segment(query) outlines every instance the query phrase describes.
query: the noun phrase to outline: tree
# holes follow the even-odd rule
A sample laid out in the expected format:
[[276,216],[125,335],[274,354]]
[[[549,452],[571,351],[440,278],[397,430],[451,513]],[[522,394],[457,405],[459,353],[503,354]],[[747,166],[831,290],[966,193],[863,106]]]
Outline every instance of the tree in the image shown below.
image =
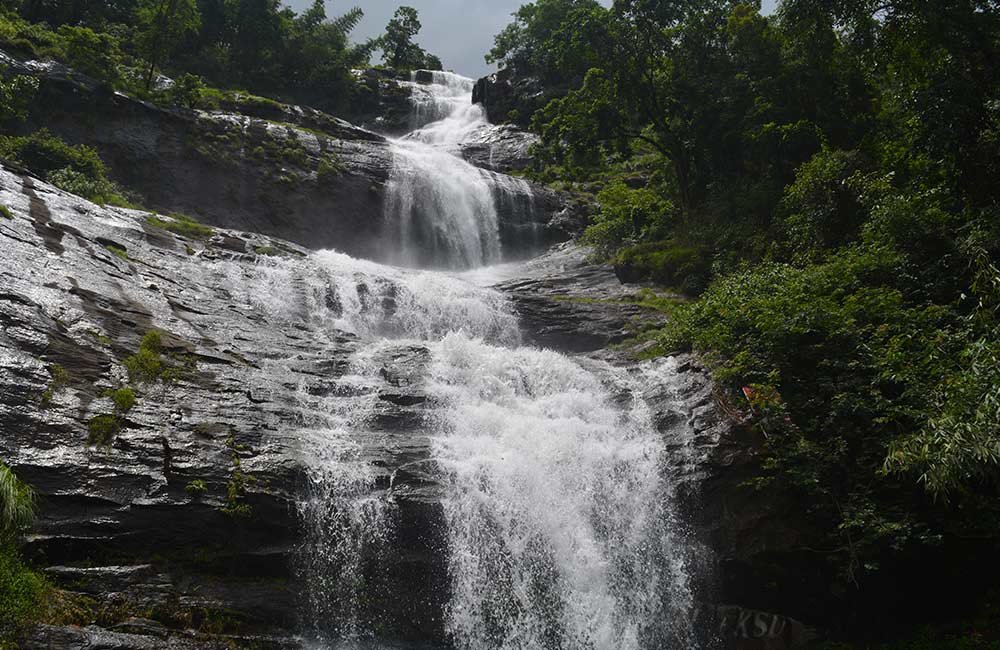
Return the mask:
[[524,5],[513,15],[515,20],[496,36],[494,46],[486,58],[487,63],[514,69],[520,75],[538,75],[551,84],[570,80],[579,81],[588,69],[598,64],[597,58],[593,56],[596,42],[602,39],[601,30],[595,28],[603,22],[607,12],[596,0],[539,0]]
[[429,54],[413,41],[422,27],[417,10],[408,6],[403,6],[398,8],[393,17],[389,22],[384,33],[379,40],[379,46],[383,53],[383,59],[385,64],[394,69],[401,70],[410,70],[422,68],[435,69],[442,69],[440,58]]
[[156,68],[172,54],[183,37],[197,31],[200,26],[200,14],[195,0],[142,0],[137,13],[139,26],[138,41],[142,52],[149,64],[145,87],[147,93],[151,90]]

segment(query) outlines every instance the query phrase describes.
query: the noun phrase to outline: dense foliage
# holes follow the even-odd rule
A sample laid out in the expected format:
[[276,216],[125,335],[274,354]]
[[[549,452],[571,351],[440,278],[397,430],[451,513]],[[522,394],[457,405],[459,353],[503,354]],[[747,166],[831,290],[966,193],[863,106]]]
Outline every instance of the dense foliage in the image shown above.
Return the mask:
[[[84,3],[68,0],[9,0],[0,4],[0,47],[18,56],[53,59],[124,91],[158,101],[194,107],[203,98],[204,85],[227,89],[245,88],[257,94],[336,113],[348,109],[359,90],[352,69],[367,66],[374,50],[383,49],[385,62],[405,70],[423,67],[441,69],[441,61],[412,42],[421,26],[416,10],[402,6],[388,25],[383,37],[353,44],[349,36],[365,14],[356,7],[335,18],[328,18],[324,0],[317,0],[299,15],[276,0],[125,0],[108,3]],[[176,79],[172,91],[159,76],[161,72]]]
[[417,44],[413,40],[422,27],[417,11],[413,7],[403,6],[398,9],[388,24],[385,32],[377,41],[378,47],[383,51],[383,62],[392,69],[403,71],[418,69],[442,70],[442,64],[439,58],[427,52]]
[[0,649],[14,648],[14,638],[23,625],[29,622],[39,606],[48,588],[44,580],[22,563],[14,543],[16,534],[32,522],[34,511],[34,496],[31,488],[21,482],[7,466],[0,462]]
[[590,191],[597,183],[601,208],[585,238],[628,279],[651,279],[701,297],[673,311],[673,320],[658,336],[662,352],[692,347],[703,355],[729,392],[727,400],[746,404],[767,439],[757,482],[798,496],[825,537],[822,547],[847,583],[862,587],[890,553],[896,560],[955,539],[1000,540],[997,482],[1000,469],[1000,69],[1000,7],[984,0],[783,0],[774,16],[761,16],[759,2],[616,0],[608,10],[582,1],[540,0],[519,10],[514,23],[498,36],[492,59],[529,72],[588,69],[574,89],[533,116],[542,139],[537,177]]

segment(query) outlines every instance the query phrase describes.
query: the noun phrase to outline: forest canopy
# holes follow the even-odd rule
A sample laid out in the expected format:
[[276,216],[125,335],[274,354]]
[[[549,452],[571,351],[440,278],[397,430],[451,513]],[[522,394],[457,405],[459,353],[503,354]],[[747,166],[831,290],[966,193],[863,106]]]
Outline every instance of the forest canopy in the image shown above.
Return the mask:
[[[413,42],[421,27],[416,9],[401,6],[380,37],[355,43],[350,36],[365,14],[356,6],[336,16],[328,15],[325,0],[317,0],[300,14],[281,4],[280,0],[122,0],[118,2],[78,2],[74,0],[4,0],[0,5],[0,48],[18,56],[56,59],[119,89],[147,98],[185,105],[212,103],[213,93],[202,92],[205,87],[248,90],[255,94],[337,113],[347,111],[357,99],[358,85],[352,70],[368,66],[374,52],[382,51],[384,63],[402,72],[425,67],[441,69],[441,61]],[[174,85],[166,88],[160,74],[173,78]]]

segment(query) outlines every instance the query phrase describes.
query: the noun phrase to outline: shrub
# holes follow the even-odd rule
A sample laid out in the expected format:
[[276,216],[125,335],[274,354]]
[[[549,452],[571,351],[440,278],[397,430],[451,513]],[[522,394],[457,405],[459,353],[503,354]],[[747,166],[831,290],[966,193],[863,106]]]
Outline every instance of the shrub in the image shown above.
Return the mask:
[[106,33],[95,32],[89,28],[66,25],[61,25],[56,33],[60,42],[55,56],[77,71],[112,85],[118,85],[122,78],[119,66],[121,55],[117,39]]
[[171,213],[169,221],[156,216],[151,216],[146,220],[151,226],[163,229],[183,237],[196,240],[206,240],[213,236],[215,232],[213,228],[203,225],[191,217],[177,213]]
[[27,116],[29,106],[38,88],[39,81],[32,77],[21,75],[6,75],[6,69],[0,66],[0,122],[12,120],[24,120]]
[[178,77],[170,88],[165,93],[167,100],[174,105],[192,109],[199,107],[202,103],[202,98],[207,90],[201,77],[189,73],[185,73]]
[[43,578],[23,564],[13,544],[9,541],[0,543],[0,650],[16,650],[15,639],[20,632],[33,621],[38,611],[45,604],[46,594],[52,589]]
[[685,293],[697,294],[704,290],[710,277],[710,260],[707,253],[697,248],[677,245],[669,241],[634,246],[620,251],[613,260],[620,277],[627,282],[650,280],[662,285],[674,287]]
[[795,182],[787,188],[778,210],[780,216],[778,222],[779,236],[790,251],[801,257],[814,257],[824,249],[842,245],[857,238],[860,228],[869,214],[862,198],[869,181],[864,175],[870,168],[871,163],[859,151],[826,151],[819,153],[798,168]]
[[[888,448],[908,432],[920,431],[932,424],[942,386],[958,394],[960,405],[967,405],[994,384],[996,373],[983,371],[976,381],[961,353],[969,344],[969,334],[960,316],[946,307],[908,301],[906,293],[898,287],[900,258],[892,250],[855,246],[830,257],[829,261],[800,268],[782,264],[767,264],[717,279],[697,303],[679,307],[663,336],[664,346],[673,349],[691,347],[699,351],[735,399],[742,399],[740,389],[747,386],[760,425],[768,435],[762,471],[756,485],[778,484],[798,492],[817,517],[830,523],[831,543],[852,554],[851,568],[857,556],[876,553],[890,543],[897,549],[935,539],[932,524],[915,516],[906,503],[911,490],[883,474]],[[899,447],[900,461],[914,462],[907,447]],[[977,383],[971,394],[962,392],[962,382]],[[974,507],[960,516],[976,517]]]
[[61,365],[55,364],[48,368],[50,374],[52,379],[50,385],[43,393],[41,399],[41,404],[42,408],[47,408],[51,401],[60,390],[70,382],[70,376],[67,370]]
[[109,445],[117,434],[121,431],[122,427],[120,419],[117,415],[99,415],[92,418],[88,424],[88,443],[92,445],[103,446]]
[[124,360],[124,364],[129,374],[130,380],[134,383],[153,383],[160,379],[166,368],[162,355],[162,339],[159,332],[152,330],[143,336],[138,351]]
[[634,189],[622,182],[616,182],[599,193],[597,198],[601,206],[599,214],[595,216],[593,225],[588,227],[583,237],[583,242],[594,247],[596,255],[604,259],[610,258],[621,248],[643,240],[648,241],[663,238],[666,234],[672,206],[654,191],[648,188]]
[[71,146],[44,128],[29,135],[23,136],[0,136],[0,156],[16,161],[34,172],[44,176],[58,170],[69,169],[91,179],[104,178],[107,172],[106,167],[95,150],[85,145]]
[[33,490],[27,485],[19,480],[12,470],[0,461],[0,542],[13,536],[18,530],[31,524],[34,518],[35,498]]
[[322,183],[329,183],[334,181],[344,170],[342,163],[332,155],[329,154],[320,161],[317,171],[317,180]]
[[45,128],[26,136],[0,136],[0,157],[21,164],[32,172],[64,190],[78,195],[99,204],[109,203],[128,206],[129,204],[120,194],[121,190],[107,177],[107,169],[94,148],[83,145],[71,146]]
[[206,481],[199,479],[189,482],[185,487],[186,492],[193,497],[196,498],[206,493],[208,489]]
[[11,210],[6,206],[0,204],[0,218],[4,218],[9,220],[13,220],[14,216]]
[[117,414],[126,414],[132,410],[136,403],[136,396],[134,390],[130,387],[122,387],[107,394],[112,400]]
[[128,202],[120,196],[118,187],[105,177],[89,177],[84,174],[67,167],[50,173],[45,177],[48,182],[65,191],[80,196],[100,205],[110,204],[127,206]]

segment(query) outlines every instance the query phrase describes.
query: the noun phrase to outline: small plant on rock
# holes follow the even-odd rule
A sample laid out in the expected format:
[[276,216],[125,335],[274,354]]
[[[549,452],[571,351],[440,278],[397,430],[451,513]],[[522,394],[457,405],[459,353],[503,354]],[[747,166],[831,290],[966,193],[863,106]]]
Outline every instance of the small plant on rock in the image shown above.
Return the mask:
[[189,482],[185,487],[185,491],[193,498],[199,498],[207,492],[208,488],[206,482],[200,479]]
[[57,393],[70,382],[70,377],[69,372],[59,364],[55,364],[47,368],[50,374],[52,379],[48,388],[42,393],[40,405],[43,409],[48,407]]

